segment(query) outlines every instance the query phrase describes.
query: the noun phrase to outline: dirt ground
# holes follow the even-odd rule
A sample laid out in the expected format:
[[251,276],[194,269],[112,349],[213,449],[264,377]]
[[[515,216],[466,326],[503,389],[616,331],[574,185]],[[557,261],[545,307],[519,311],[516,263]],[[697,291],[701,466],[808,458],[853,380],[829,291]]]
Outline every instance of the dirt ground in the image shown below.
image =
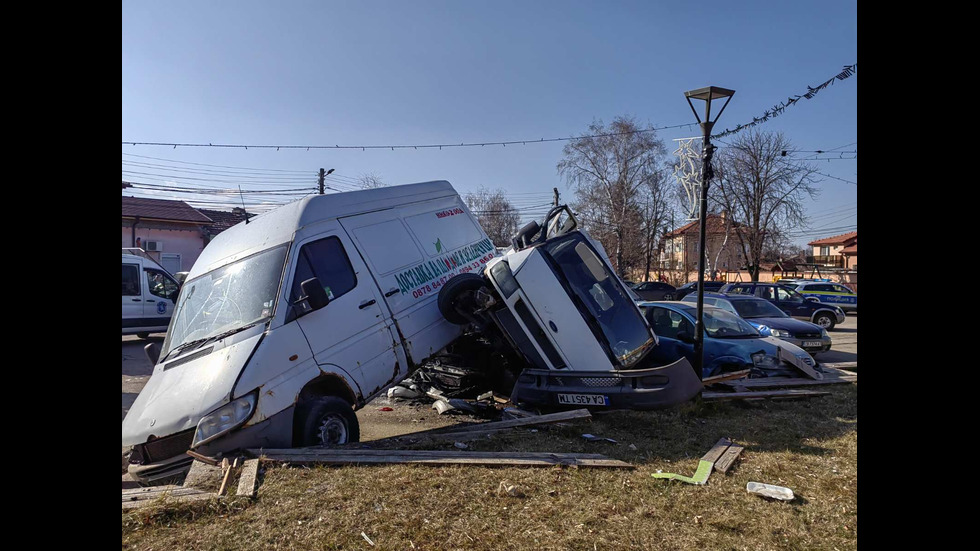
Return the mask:
[[[474,421],[472,417],[464,415],[440,415],[429,405],[413,405],[382,396],[374,400],[357,412],[361,434],[361,441],[368,441],[450,425],[461,422]],[[152,367],[142,348],[149,342],[154,340],[162,342],[163,334],[153,334],[148,341],[132,336],[122,336],[122,418],[124,418],[152,372]],[[848,315],[846,321],[829,332],[833,341],[831,351],[817,355],[817,360],[821,363],[857,362],[857,315]],[[125,473],[127,447],[122,447],[122,472]],[[382,411],[389,406],[393,411]]]

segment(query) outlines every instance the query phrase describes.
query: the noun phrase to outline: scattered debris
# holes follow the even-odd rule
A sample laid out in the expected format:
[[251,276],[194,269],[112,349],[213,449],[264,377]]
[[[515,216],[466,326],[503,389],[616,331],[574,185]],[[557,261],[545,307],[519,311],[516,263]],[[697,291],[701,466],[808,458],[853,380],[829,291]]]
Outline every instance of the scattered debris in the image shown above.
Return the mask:
[[455,407],[445,400],[440,399],[435,401],[432,406],[440,415],[446,414],[446,413],[455,409]]
[[237,495],[251,497],[255,497],[257,488],[259,459],[251,459],[244,462],[243,468],[239,480],[237,491]]
[[636,451],[639,449],[633,444],[629,444],[628,448],[634,451]]
[[506,481],[501,481],[497,489],[497,495],[503,497],[507,496],[514,497],[524,497],[524,494],[518,489],[516,485],[511,484]]
[[371,442],[375,444],[395,440],[427,438],[458,438],[463,435],[484,434],[508,430],[513,428],[547,424],[582,419],[591,419],[591,414],[586,408],[543,415],[535,415],[502,421],[449,426],[391,437]]
[[619,444],[616,440],[609,438],[598,437],[594,435],[585,433],[580,436],[591,442],[602,441],[607,441],[615,444]]
[[747,378],[751,372],[750,368],[745,370],[742,370],[718,375],[705,378],[702,381],[703,385],[705,386],[724,381]]
[[786,501],[791,501],[795,498],[793,491],[789,488],[762,483],[754,482],[748,482],[746,488],[747,492],[761,496]]
[[375,544],[362,530],[361,535],[371,546],[375,546]]
[[173,485],[166,485],[122,490],[122,509],[129,509],[141,507],[155,503],[162,499],[167,499],[180,502],[202,500],[220,497],[216,494],[197,489]]
[[461,449],[467,449],[470,447],[466,444],[461,442],[455,442],[454,445],[456,448]]
[[814,391],[798,389],[783,389],[785,390],[762,391],[724,392],[702,392],[702,400],[710,401],[717,400],[771,398],[777,399],[794,398],[805,398],[823,396],[831,393],[823,391]]
[[[423,394],[417,390],[404,386],[398,385],[400,386],[395,386],[388,389],[387,395],[389,399],[398,399],[411,400],[420,398]],[[403,381],[402,385],[406,384]]]
[[692,484],[701,485],[706,484],[708,479],[715,464],[732,445],[732,441],[727,438],[722,438],[700,459],[698,467],[695,473],[692,477],[688,477],[674,473],[664,473],[659,470],[655,473],[650,474],[654,478],[659,478],[676,480]]
[[732,444],[721,456],[714,464],[714,470],[723,473],[721,474],[726,474],[740,453],[744,450],[743,446]]
[[377,408],[379,412],[380,411],[387,412],[393,411],[393,408],[386,406],[385,407],[381,407]]
[[294,449],[248,449],[249,454],[271,461],[302,465],[319,464],[399,464],[410,463],[430,465],[462,464],[479,465],[543,466],[566,465],[570,466],[604,468],[622,468],[633,469],[634,465],[597,454],[585,454],[542,452],[485,452],[450,450],[383,450],[312,448],[296,448]]
[[187,450],[185,453],[190,456],[197,460],[212,466],[219,466],[220,462],[215,458],[209,457],[199,453],[192,450]]

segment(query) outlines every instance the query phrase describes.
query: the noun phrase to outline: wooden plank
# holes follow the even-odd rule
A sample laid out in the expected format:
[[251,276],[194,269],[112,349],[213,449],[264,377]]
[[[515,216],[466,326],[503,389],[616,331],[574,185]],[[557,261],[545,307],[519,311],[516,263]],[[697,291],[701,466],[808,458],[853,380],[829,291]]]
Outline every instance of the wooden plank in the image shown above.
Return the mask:
[[250,449],[246,451],[258,456],[263,456],[271,460],[281,460],[287,462],[294,456],[313,456],[334,457],[357,456],[371,456],[384,457],[390,455],[409,455],[421,457],[439,457],[464,455],[468,457],[491,458],[503,456],[512,457],[543,458],[560,457],[573,457],[591,459],[604,459],[608,457],[602,454],[586,453],[542,452],[509,452],[469,451],[453,449],[445,450],[396,450],[317,448],[286,448],[282,449]]
[[219,466],[220,463],[217,459],[209,457],[199,453],[192,450],[188,450],[184,453],[204,463],[208,464],[212,466]]
[[728,438],[722,437],[701,459],[702,461],[706,461],[714,464],[732,444],[732,441]]
[[818,380],[799,378],[775,377],[740,380],[731,386],[744,389],[761,388],[793,387],[819,385],[840,384],[846,384],[856,382],[856,377],[826,377],[822,380]]
[[409,438],[419,438],[451,433],[470,432],[480,432],[493,431],[518,427],[530,426],[568,421],[579,419],[590,419],[591,415],[587,408],[569,411],[510,420],[462,425],[454,425],[394,436],[364,443],[373,444]]
[[826,367],[839,369],[846,368],[857,368],[857,361],[852,362],[835,362],[825,363],[821,364],[822,367]]
[[216,494],[193,488],[187,488],[180,486],[169,485],[127,490],[122,490],[122,509],[129,509],[144,506],[164,500],[180,502],[201,500],[216,497]]
[[217,494],[221,496],[225,495],[225,491],[232,469],[232,467],[227,458],[223,458],[221,465],[224,472],[223,479]]
[[259,462],[258,458],[245,461],[239,480],[237,491],[237,495],[242,496],[254,497],[256,492]]
[[737,399],[750,398],[748,399],[763,398],[767,398],[808,397],[822,396],[830,394],[829,392],[798,389],[786,389],[782,390],[760,391],[736,392],[702,392],[702,400],[716,400]]
[[147,499],[123,501],[121,509],[126,510],[146,506],[157,503],[162,503],[158,499],[166,496],[167,502],[185,502],[205,500],[217,497],[216,494],[208,492],[199,492],[201,493],[171,495],[163,494],[158,495],[153,499]]
[[722,473],[726,473],[732,465],[740,453],[744,450],[743,446],[732,444],[725,452],[714,464],[714,470]]
[[[635,468],[634,465],[597,454],[578,454],[531,452],[522,453],[502,452],[476,452],[420,450],[330,450],[344,453],[320,453],[328,450],[305,450],[309,453],[295,453],[273,454],[266,450],[261,452],[266,460],[296,464],[332,464],[336,465],[409,463],[428,465],[462,464],[469,465],[520,466],[539,466],[570,465],[584,467],[613,468]],[[380,452],[378,453],[357,453],[359,452]]]
[[705,386],[715,383],[748,377],[750,370],[749,369],[714,376],[703,379],[702,383]]

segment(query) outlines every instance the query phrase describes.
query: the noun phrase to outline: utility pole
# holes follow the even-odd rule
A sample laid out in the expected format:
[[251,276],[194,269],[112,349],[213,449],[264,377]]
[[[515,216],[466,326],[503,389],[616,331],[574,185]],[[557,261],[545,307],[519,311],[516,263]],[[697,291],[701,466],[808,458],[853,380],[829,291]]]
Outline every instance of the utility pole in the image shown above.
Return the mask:
[[325,172],[324,168],[320,168],[318,176],[319,194],[322,195],[324,194],[324,182],[325,176],[330,174],[335,170],[331,169]]

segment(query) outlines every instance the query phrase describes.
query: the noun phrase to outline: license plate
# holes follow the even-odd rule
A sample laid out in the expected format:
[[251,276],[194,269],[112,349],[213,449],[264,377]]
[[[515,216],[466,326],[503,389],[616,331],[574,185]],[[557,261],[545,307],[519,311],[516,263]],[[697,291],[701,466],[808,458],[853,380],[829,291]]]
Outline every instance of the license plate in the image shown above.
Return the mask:
[[822,347],[823,343],[820,341],[803,341],[801,346],[805,348],[810,347]]
[[609,400],[608,396],[591,394],[557,394],[559,404],[580,405],[588,405],[609,406]]

